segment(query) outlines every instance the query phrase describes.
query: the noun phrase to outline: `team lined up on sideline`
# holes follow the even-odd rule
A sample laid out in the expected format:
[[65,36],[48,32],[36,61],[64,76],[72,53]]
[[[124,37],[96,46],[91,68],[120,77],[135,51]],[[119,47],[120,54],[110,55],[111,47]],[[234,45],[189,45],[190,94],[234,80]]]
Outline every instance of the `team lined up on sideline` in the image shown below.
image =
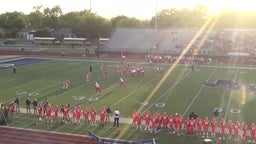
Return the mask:
[[[229,120],[227,121],[223,118],[214,117],[210,118],[206,117],[203,119],[198,116],[192,112],[185,120],[181,114],[175,113],[174,115],[170,114],[170,115],[165,112],[161,114],[157,112],[151,115],[150,111],[143,113],[134,110],[132,113],[131,124],[131,128],[138,130],[146,131],[152,133],[157,133],[161,131],[166,132],[173,135],[185,135],[194,137],[195,136],[205,137],[206,138],[211,137],[213,138],[217,136],[222,139],[233,140],[249,141],[255,144],[256,130],[256,126],[253,122],[250,126],[245,122],[239,123],[241,122]],[[45,103],[41,104],[39,103],[34,113],[38,118],[39,122],[45,120],[46,123],[56,123],[60,122],[67,123],[72,123],[76,125],[79,125],[83,123],[89,126],[98,126],[98,122],[101,129],[107,123],[111,122],[111,111],[110,107],[103,107],[99,110],[94,109],[96,108],[88,109],[87,107],[81,108],[80,106],[76,106],[70,109],[70,105],[63,105],[59,108],[56,104],[53,108],[46,98]],[[14,106],[10,106],[10,112],[14,120],[15,113],[18,111],[14,103]],[[30,109],[27,109],[27,114],[30,115],[31,113]],[[5,109],[4,105],[1,109]]]
[[138,130],[142,130],[147,131],[151,133],[157,133],[162,130],[163,132],[167,132],[171,134],[182,135],[185,133],[188,136],[193,136],[191,137],[198,136],[207,138],[210,137],[216,137],[216,133],[220,139],[236,140],[240,140],[244,141],[247,140],[251,142],[255,143],[256,131],[256,126],[253,122],[250,126],[245,122],[241,123],[237,121],[234,122],[231,120],[226,121],[223,117],[218,121],[219,118],[214,116],[210,120],[207,116],[203,119],[201,118],[193,112],[184,120],[182,115],[177,113],[174,115],[171,114],[169,115],[165,112],[161,114],[156,111],[153,115],[148,111],[143,114],[134,110],[132,114],[132,128],[136,128]]

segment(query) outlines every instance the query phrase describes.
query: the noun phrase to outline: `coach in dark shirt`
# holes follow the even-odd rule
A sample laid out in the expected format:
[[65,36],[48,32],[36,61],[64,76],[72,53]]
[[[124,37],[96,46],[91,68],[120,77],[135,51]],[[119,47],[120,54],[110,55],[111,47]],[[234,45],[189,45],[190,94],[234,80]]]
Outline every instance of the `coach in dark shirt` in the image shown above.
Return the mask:
[[31,102],[29,98],[27,98],[25,104],[26,102],[26,106],[27,114],[31,114],[31,108],[30,110],[31,104]]
[[35,99],[32,104],[33,104],[34,115],[38,114],[37,113],[37,107],[38,103],[37,99]]
[[17,109],[19,113],[20,111],[20,102],[18,97],[17,96],[14,102],[17,104]]
[[106,118],[106,122],[108,122],[109,124],[110,120],[110,116],[112,112],[111,111],[110,107],[107,107],[106,110],[107,113]]

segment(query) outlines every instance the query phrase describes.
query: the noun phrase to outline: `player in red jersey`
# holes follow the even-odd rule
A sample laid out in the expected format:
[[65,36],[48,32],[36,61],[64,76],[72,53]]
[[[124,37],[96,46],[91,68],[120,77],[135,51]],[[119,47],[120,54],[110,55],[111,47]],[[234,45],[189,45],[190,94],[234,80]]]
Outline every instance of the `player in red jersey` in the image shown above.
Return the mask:
[[84,118],[85,122],[85,124],[89,124],[89,116],[90,112],[86,106],[83,111]]
[[89,82],[91,78],[91,73],[89,71],[86,75],[86,82]]
[[95,85],[96,94],[99,93],[101,93],[101,88],[98,82],[96,82]]
[[211,137],[215,137],[216,135],[216,131],[217,121],[214,116],[211,121]]
[[163,131],[167,131],[168,129],[168,123],[169,117],[167,113],[165,112],[164,112],[161,117],[162,121],[162,125]]
[[38,114],[40,122],[42,119],[43,111],[43,107],[40,102],[38,105],[37,111],[38,109]]
[[174,134],[174,120],[172,115],[170,115],[169,118],[169,132],[170,134]]
[[220,135],[221,139],[224,139],[225,137],[225,132],[226,122],[224,118],[221,118],[220,125]]
[[109,76],[109,70],[108,69],[104,69],[103,72],[103,77],[106,78]]
[[132,122],[131,127],[133,128],[137,127],[137,119],[138,113],[135,109],[132,113]]
[[96,110],[93,108],[90,112],[91,119],[90,124],[91,122],[91,126],[96,126]]
[[148,110],[143,116],[143,117],[145,121],[145,131],[148,131],[146,130],[151,131],[150,124],[151,118],[151,114]]
[[59,110],[58,105],[55,105],[54,110],[54,122],[57,123],[58,123],[59,115]]
[[68,120],[69,116],[69,109],[68,105],[65,105],[63,108],[63,121],[65,124]]
[[235,123],[234,124],[233,128],[234,127],[235,140],[239,140],[239,133],[240,125],[238,121]]
[[126,87],[124,81],[122,77],[120,77],[120,86],[118,87],[124,87],[125,88]]
[[180,114],[178,117],[178,135],[183,135],[182,130],[183,116]]
[[199,117],[197,117],[196,121],[197,131],[198,132],[196,132],[198,136],[203,135],[202,131],[203,125],[203,120]]
[[256,125],[253,123],[252,122],[250,129],[250,138],[249,142],[255,143],[256,129]]
[[81,106],[78,106],[76,110],[76,124],[80,125],[81,123],[81,119],[82,111]]
[[186,120],[185,119],[185,123],[186,135],[189,136],[190,136],[189,126],[190,124],[190,120],[188,116]]
[[17,109],[17,105],[14,101],[13,103],[11,103],[10,109],[10,113],[13,120],[15,117],[15,116]]
[[155,133],[157,133],[157,128],[156,127],[157,123],[157,119],[155,115],[152,117],[151,124],[151,132],[150,130],[151,134],[154,130]]
[[178,134],[178,113],[176,113],[173,119],[174,119],[174,129],[176,134]]
[[141,67],[139,71],[140,71],[140,75],[144,76],[145,75],[145,71],[143,67]]
[[197,121],[193,118],[192,117],[189,123],[189,131],[191,136],[195,136],[195,130],[194,132],[195,126],[195,122]]
[[138,112],[137,119],[137,130],[141,130],[142,129],[142,125],[141,127],[142,123],[142,116],[140,112]]
[[156,116],[157,121],[156,128],[159,133],[162,123],[162,119],[160,113],[159,114],[157,111]]
[[105,108],[104,106],[99,112],[100,114],[100,128],[103,128],[104,126],[105,121],[107,113],[106,109]]
[[75,106],[72,110],[72,121],[75,125],[77,123],[76,119],[77,115],[77,110],[76,112],[77,106]]
[[229,120],[227,124],[228,129],[228,133],[227,133],[229,141],[232,137],[233,125],[233,124],[232,120]]
[[246,122],[243,122],[242,125],[242,136],[241,134],[242,138],[243,143],[246,139],[247,130],[248,126]]
[[207,116],[204,120],[204,124],[203,122],[204,128],[204,135],[205,137],[209,137],[208,135],[209,131],[209,128],[210,122]]
[[71,81],[67,80],[63,82],[63,89],[69,89],[70,83],[70,82]]
[[132,76],[136,76],[137,72],[137,69],[136,68],[132,68],[131,67],[130,72]]
[[46,106],[46,123],[51,123],[52,117],[52,109],[50,104],[49,104],[47,105]]

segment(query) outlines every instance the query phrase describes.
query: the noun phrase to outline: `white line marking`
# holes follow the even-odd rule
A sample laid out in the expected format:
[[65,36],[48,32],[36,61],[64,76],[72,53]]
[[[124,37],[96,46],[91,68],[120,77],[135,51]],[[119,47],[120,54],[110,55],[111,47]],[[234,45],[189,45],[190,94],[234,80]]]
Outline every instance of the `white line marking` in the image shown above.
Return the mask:
[[119,100],[110,106],[113,106],[121,102],[127,98],[135,93],[146,86],[148,84],[157,79],[157,77],[156,77],[152,79],[143,85],[139,87],[134,90],[132,90],[134,91],[129,94],[123,97]]
[[[183,114],[183,116],[186,114],[191,107],[194,102],[197,98],[205,86],[202,85],[202,86],[191,102]],[[211,73],[206,82],[208,82],[213,75],[217,68],[216,66],[215,68]]]
[[185,75],[184,76],[184,77],[180,79],[180,80],[175,82],[173,86],[171,87],[164,93],[159,97],[158,98],[155,102],[152,103],[149,107],[145,109],[142,113],[144,113],[153,106],[162,98],[172,89],[179,83],[188,76],[191,72],[189,72]]
[[[231,102],[231,98],[233,94],[233,90],[231,90],[231,92],[229,96],[228,104],[227,105],[225,114],[224,119],[228,118],[227,117],[228,111],[229,111],[229,107]],[[238,69],[236,69],[236,72],[235,77],[233,81],[236,81],[238,74]]]

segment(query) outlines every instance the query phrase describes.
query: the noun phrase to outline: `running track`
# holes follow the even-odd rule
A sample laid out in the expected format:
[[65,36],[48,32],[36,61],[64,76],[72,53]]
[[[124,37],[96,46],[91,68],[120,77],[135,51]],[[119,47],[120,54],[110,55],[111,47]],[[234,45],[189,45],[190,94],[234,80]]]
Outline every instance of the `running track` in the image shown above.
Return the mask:
[[62,134],[64,133],[49,132],[36,130],[32,130],[16,128],[8,127],[4,126],[0,126],[0,144],[97,144],[99,143],[90,139],[92,138],[85,136],[80,135]]

